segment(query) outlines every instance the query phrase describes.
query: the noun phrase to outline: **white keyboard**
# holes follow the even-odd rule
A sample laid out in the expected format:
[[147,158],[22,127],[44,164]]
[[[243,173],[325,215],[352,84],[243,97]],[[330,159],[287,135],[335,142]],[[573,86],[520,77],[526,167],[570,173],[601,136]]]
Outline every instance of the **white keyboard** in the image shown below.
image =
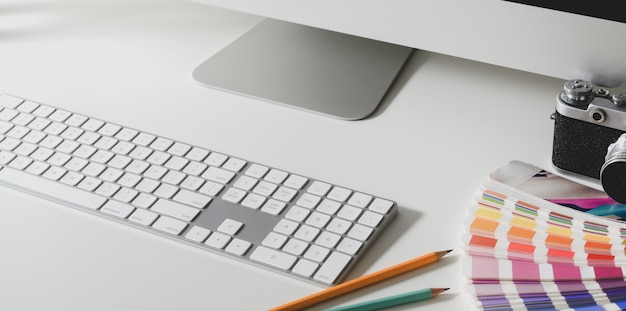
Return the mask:
[[195,146],[9,95],[0,95],[0,184],[58,202],[217,253],[326,285],[338,284],[396,214],[398,209],[392,201]]

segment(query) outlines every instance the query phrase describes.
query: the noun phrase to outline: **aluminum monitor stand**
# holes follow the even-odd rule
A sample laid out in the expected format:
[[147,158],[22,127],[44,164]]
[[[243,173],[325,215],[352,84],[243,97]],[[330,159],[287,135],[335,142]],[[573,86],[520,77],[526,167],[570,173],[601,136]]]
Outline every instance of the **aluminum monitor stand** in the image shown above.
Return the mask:
[[202,85],[248,96],[279,104],[297,107],[305,110],[346,120],[356,120],[365,118],[374,112],[398,74],[413,52],[411,48],[290,23],[269,19],[262,22],[196,68],[193,73],[194,79]]

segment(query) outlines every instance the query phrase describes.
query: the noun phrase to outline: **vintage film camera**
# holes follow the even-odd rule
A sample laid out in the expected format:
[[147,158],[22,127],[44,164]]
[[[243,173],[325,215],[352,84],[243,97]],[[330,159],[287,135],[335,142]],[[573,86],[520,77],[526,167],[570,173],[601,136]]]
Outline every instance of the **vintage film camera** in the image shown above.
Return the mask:
[[555,122],[552,161],[557,168],[601,180],[605,192],[618,202],[626,203],[626,135],[622,136],[626,131],[626,94],[622,93],[612,94],[607,90],[602,88],[595,88],[590,82],[582,80],[570,80],[565,83],[563,91],[557,97],[556,112],[552,115]]

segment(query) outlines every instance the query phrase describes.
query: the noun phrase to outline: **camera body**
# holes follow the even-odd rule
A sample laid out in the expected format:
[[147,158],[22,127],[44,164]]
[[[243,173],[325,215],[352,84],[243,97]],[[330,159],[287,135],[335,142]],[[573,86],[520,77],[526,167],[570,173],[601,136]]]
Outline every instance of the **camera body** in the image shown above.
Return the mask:
[[556,111],[553,118],[555,122],[554,131],[552,162],[557,168],[597,179],[601,178],[601,170],[605,162],[608,147],[617,141],[620,136],[626,132],[626,94],[610,94],[608,90],[601,88],[594,88],[592,84],[583,80],[570,80],[565,83],[563,91],[557,97]]

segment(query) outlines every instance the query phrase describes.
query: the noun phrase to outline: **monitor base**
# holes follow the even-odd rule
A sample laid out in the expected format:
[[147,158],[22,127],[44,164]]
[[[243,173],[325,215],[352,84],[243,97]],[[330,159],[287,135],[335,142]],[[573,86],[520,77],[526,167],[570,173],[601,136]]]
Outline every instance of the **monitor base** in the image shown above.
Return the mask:
[[290,23],[270,19],[266,19],[258,25],[216,54],[198,66],[193,73],[194,79],[201,85],[249,96],[271,102],[295,107],[313,112],[346,120],[356,120],[366,118],[375,111],[400,71],[413,52],[411,48]]

